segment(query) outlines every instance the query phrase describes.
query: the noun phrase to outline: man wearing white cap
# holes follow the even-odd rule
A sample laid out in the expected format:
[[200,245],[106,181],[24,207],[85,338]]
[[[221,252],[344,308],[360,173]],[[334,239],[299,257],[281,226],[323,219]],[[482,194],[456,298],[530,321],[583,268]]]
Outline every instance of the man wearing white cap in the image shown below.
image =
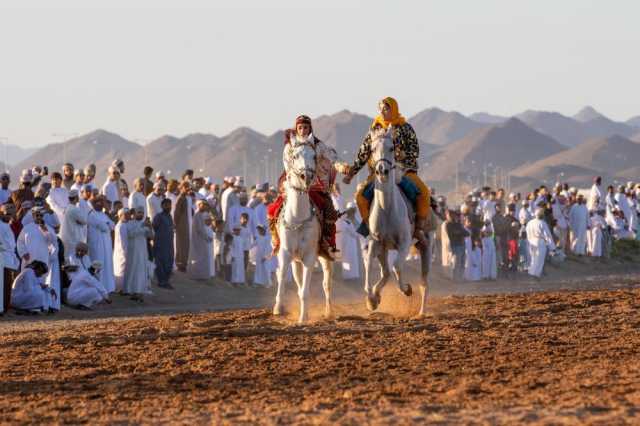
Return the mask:
[[129,209],[124,208],[117,211],[118,221],[114,230],[114,241],[113,262],[115,285],[117,291],[122,291],[124,287],[124,280],[126,265],[126,260],[128,244],[127,227],[127,223],[129,220]]
[[32,180],[32,176],[30,172],[23,172],[23,173],[20,179],[19,188],[11,194],[11,199],[16,207],[16,210],[19,211],[23,202],[26,201],[33,201],[34,197],[34,194],[31,188]]
[[133,181],[134,187],[134,191],[130,194],[129,198],[128,207],[133,210],[138,208],[142,208],[144,212],[145,217],[147,217],[147,202],[146,197],[144,193],[144,184],[145,186],[144,179],[138,178]]
[[544,220],[544,209],[538,208],[535,212],[535,217],[526,224],[526,229],[529,251],[530,264],[528,270],[529,275],[539,278],[542,274],[547,250],[555,250],[555,243],[553,237],[547,224]]
[[120,178],[120,171],[116,166],[111,166],[108,170],[109,175],[107,180],[102,188],[101,194],[105,196],[108,201],[112,204],[117,201],[121,201],[119,184]]
[[101,262],[104,267],[100,276],[100,280],[105,289],[110,293],[115,291],[115,282],[113,270],[111,233],[115,227],[114,223],[111,220],[104,212],[104,199],[101,195],[91,200],[94,208],[88,215],[87,240],[89,248],[89,254],[92,260],[97,260]]
[[589,213],[588,212],[583,195],[579,193],[577,200],[569,210],[569,220],[571,249],[574,254],[579,256],[586,255],[587,241],[587,232],[590,225]]
[[73,306],[83,307],[88,309],[97,304],[104,302],[111,303],[108,293],[98,279],[103,266],[101,262],[97,261],[93,261],[88,269],[79,265],[68,268],[70,271],[71,284],[67,293],[67,303]]
[[161,204],[165,197],[166,187],[162,181],[156,181],[153,186],[153,192],[149,194],[146,200],[146,213],[148,218],[153,222],[156,215],[162,212],[162,208]]
[[153,238],[153,231],[151,227],[151,223],[145,218],[143,209],[137,208],[135,211],[135,217],[127,223],[127,236],[128,240],[127,244],[126,261],[124,284],[124,291],[132,295],[131,299],[141,302],[143,301],[143,295],[150,293],[150,276],[148,247],[147,243],[148,239]]
[[87,214],[78,206],[79,198],[79,193],[75,190],[69,190],[68,204],[64,211],[61,224],[60,237],[64,245],[65,253],[74,253],[76,245],[80,242],[86,242],[87,226]]
[[222,187],[226,184],[226,188],[224,188],[222,193],[221,200],[221,208],[222,218],[225,223],[225,231],[229,234],[232,230],[228,228],[228,217],[229,209],[233,206],[239,204],[237,196],[238,187],[235,187],[236,182],[235,178],[231,177],[226,177]]
[[69,202],[69,192],[63,185],[63,179],[61,174],[55,171],[51,176],[52,187],[46,200],[49,205],[58,218],[59,223],[63,224],[64,216],[64,212]]

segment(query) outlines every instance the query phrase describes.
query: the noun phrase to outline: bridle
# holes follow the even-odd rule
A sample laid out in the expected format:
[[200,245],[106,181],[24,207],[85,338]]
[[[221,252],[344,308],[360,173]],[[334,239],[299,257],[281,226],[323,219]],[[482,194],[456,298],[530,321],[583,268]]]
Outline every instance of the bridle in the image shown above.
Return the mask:
[[[299,193],[308,193],[310,189],[310,186],[306,186],[302,187],[296,186],[290,179],[290,174],[294,174],[299,178],[302,176],[310,176],[311,180],[315,179],[316,174],[316,170],[309,167],[300,168],[296,169],[293,168],[293,159],[289,158],[287,162],[287,170],[286,177],[289,188]],[[315,156],[315,146],[308,142],[296,142],[291,145],[289,149],[294,150],[292,149],[302,147],[306,145],[313,149]],[[304,178],[301,179],[305,180]]]

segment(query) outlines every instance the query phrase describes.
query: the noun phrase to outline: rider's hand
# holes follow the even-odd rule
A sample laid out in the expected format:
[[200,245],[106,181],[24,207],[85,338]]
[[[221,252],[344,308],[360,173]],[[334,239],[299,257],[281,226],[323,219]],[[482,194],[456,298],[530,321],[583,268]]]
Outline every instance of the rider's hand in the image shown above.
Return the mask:
[[352,177],[351,175],[346,175],[342,180],[344,184],[349,185],[351,183]]

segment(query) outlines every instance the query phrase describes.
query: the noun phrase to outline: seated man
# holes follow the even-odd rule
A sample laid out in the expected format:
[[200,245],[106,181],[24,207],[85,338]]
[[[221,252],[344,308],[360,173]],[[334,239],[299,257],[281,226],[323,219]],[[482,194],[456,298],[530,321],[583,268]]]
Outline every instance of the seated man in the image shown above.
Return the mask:
[[[321,228],[320,255],[333,260],[333,253],[337,252],[335,237],[335,223],[338,218],[338,214],[334,207],[329,191],[335,181],[336,171],[341,171],[344,164],[337,162],[337,152],[312,134],[312,127],[311,120],[308,116],[302,115],[296,118],[295,129],[290,129],[285,132],[285,146],[295,137],[300,141],[312,139],[316,151],[317,167],[316,173],[317,179],[309,191],[309,196],[312,202],[321,214]],[[277,220],[284,202],[284,190],[283,185],[286,173],[282,173],[278,183],[279,197],[269,205],[267,215],[270,229],[272,236],[273,254],[276,255],[280,244],[279,236],[277,230]]]
[[48,273],[48,267],[43,261],[34,260],[17,276],[13,283],[11,298],[11,306],[19,310],[38,312],[42,311],[47,312],[51,305],[51,299],[55,297],[59,297],[52,288],[43,283],[42,277]]
[[100,271],[102,268],[102,263],[98,261],[94,261],[88,269],[85,269],[86,261],[86,255],[81,255],[78,264],[74,265],[69,265],[66,269],[71,276],[71,284],[68,290],[67,297],[67,303],[73,306],[89,309],[96,304],[104,302],[111,303],[108,293],[98,279]]
[[[426,235],[427,221],[430,217],[430,190],[417,175],[418,167],[419,146],[416,134],[412,127],[399,112],[398,105],[394,98],[388,97],[379,102],[380,115],[376,117],[371,125],[371,129],[393,127],[393,141],[395,148],[395,159],[399,168],[404,171],[404,177],[408,178],[418,189],[419,193],[416,198],[416,218],[414,238],[422,245],[426,244]],[[349,184],[354,176],[369,162],[371,155],[371,136],[369,132],[360,146],[353,164],[345,168],[345,174],[344,183]],[[368,183],[374,179],[373,167],[369,163],[369,176],[366,182],[358,187],[356,194],[356,201],[364,223],[368,222],[370,205],[363,193]]]

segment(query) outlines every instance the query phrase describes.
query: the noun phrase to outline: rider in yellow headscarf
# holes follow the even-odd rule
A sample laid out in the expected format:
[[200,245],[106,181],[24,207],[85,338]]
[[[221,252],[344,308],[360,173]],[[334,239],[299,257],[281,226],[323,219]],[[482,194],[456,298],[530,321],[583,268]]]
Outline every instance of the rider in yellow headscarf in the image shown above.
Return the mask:
[[[405,172],[404,176],[413,182],[419,191],[416,202],[416,221],[414,237],[422,244],[426,244],[425,230],[430,214],[430,190],[422,181],[417,174],[418,168],[419,146],[418,140],[414,130],[400,113],[397,101],[393,98],[387,97],[379,102],[379,113],[371,124],[371,129],[382,128],[386,129],[393,125],[393,141],[395,149],[395,158],[397,165]],[[368,132],[357,153],[353,164],[347,168],[345,177],[343,181],[348,185],[357,172],[368,163],[371,155],[371,136]],[[371,165],[369,169],[370,173],[365,184],[360,185],[356,193],[356,201],[363,220],[366,224],[369,217],[369,201],[364,197],[363,192],[367,184],[372,181],[374,176]]]

